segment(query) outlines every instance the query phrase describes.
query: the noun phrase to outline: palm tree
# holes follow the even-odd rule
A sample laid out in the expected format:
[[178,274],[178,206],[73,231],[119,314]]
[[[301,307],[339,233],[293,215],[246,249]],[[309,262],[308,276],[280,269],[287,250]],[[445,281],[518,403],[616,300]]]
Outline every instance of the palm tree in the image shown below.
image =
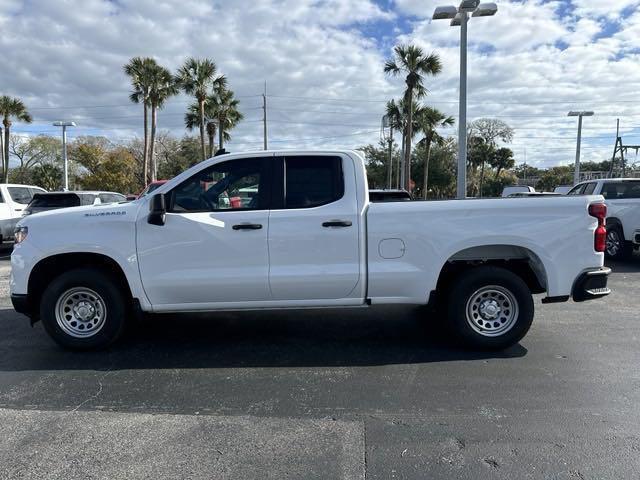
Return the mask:
[[200,120],[198,125],[200,130],[201,150],[202,160],[206,159],[205,138],[205,105],[207,97],[211,90],[220,90],[226,87],[226,77],[217,74],[217,69],[215,63],[209,59],[204,59],[188,58],[178,72],[175,80],[184,91],[184,92],[195,97],[198,103]]
[[178,88],[176,84],[175,79],[169,70],[157,64],[150,69],[150,78],[149,101],[151,108],[151,136],[149,146],[149,156],[151,171],[151,181],[155,181],[157,176],[157,163],[155,159],[155,144],[157,124],[157,110],[163,108],[164,104],[168,98],[178,93]]
[[428,192],[428,175],[431,152],[431,147],[433,143],[440,144],[445,140],[437,133],[435,129],[454,125],[455,121],[452,116],[447,116],[433,107],[424,106],[417,119],[418,129],[425,135],[421,141],[425,147],[426,153],[424,163],[423,190],[423,199],[427,200]]
[[[391,128],[402,132],[402,142],[401,153],[405,152],[408,125],[408,110],[405,106],[405,100],[402,99],[398,101],[392,100],[386,103],[386,113],[389,118]],[[411,136],[412,140],[419,127],[416,121],[421,115],[422,108],[418,103],[413,101],[411,111]],[[396,177],[396,182],[399,188],[406,188],[405,185],[400,185],[401,176],[400,171],[401,167],[400,162],[403,166],[402,169],[405,179],[407,178],[406,172],[410,170],[410,166],[406,169],[406,158],[400,160],[397,166]]]
[[32,118],[23,102],[17,98],[4,95],[5,96],[0,96],[0,114],[3,118],[2,124],[4,128],[3,171],[3,177],[4,183],[8,183],[9,169],[9,146],[10,130],[12,123],[11,119],[14,118],[19,121],[30,123],[32,122]]
[[148,109],[150,102],[150,95],[152,80],[152,72],[158,66],[153,58],[134,57],[123,67],[124,73],[130,77],[133,90],[130,96],[130,100],[135,103],[143,103],[143,119],[144,136],[143,159],[143,178],[145,186],[148,182],[149,146],[148,119]]
[[[208,156],[211,157],[215,154],[215,138],[218,131],[217,125],[218,119],[216,113],[213,108],[215,101],[212,94],[207,97],[205,104],[205,128],[208,139]],[[184,119],[186,128],[192,130],[199,127],[200,123],[199,106],[197,102],[190,105]],[[226,130],[223,135],[224,141],[228,141],[232,138]]]
[[225,88],[219,88],[211,98],[212,102],[212,110],[217,120],[218,127],[219,145],[220,149],[224,148],[224,141],[230,139],[229,131],[233,129],[244,117],[238,108],[240,102],[234,96],[232,91]]
[[[419,98],[427,93],[423,83],[425,75],[435,76],[442,71],[442,64],[438,55],[433,53],[426,56],[421,48],[413,45],[397,45],[394,49],[394,58],[386,61],[383,71],[394,76],[405,75],[406,89],[404,95],[405,107],[413,105],[414,97]],[[404,166],[405,170],[405,188],[410,191],[410,169],[412,129],[413,125],[413,112],[407,108],[407,126],[405,134]]]

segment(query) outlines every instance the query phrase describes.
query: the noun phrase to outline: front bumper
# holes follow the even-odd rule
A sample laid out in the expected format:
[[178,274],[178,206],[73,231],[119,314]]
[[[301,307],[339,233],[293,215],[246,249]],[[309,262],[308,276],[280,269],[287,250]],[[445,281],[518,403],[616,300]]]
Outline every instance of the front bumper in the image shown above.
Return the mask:
[[601,267],[601,268],[584,272],[577,278],[573,286],[572,295],[574,302],[580,302],[600,298],[610,294],[611,290],[607,286],[608,277],[611,272],[611,269],[606,267]]
[[28,300],[28,295],[24,294],[11,294],[11,301],[15,311],[26,315],[31,317],[31,311],[29,307]]

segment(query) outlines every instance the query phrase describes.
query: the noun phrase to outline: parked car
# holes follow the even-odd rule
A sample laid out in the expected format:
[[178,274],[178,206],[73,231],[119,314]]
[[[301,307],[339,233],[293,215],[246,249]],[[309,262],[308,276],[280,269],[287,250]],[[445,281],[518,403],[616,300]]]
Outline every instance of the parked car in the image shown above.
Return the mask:
[[513,193],[509,194],[507,198],[512,198],[533,197],[541,197],[556,196],[560,196],[561,194],[560,193],[550,192],[515,192],[517,193]]
[[[533,293],[545,293],[544,303],[595,299],[608,295],[607,280],[610,270],[604,267],[606,205],[601,196],[578,196],[543,200],[522,198],[517,202],[494,199],[370,203],[364,160],[360,153],[351,151],[293,152],[230,154],[205,160],[162,185],[156,191],[133,202],[73,208],[25,217],[18,225],[12,259],[11,299],[16,310],[42,322],[50,336],[66,348],[87,349],[104,347],[119,338],[126,321],[137,312],[180,312],[290,308],[367,306],[384,304],[433,305],[443,312],[431,321],[444,321],[454,334],[474,348],[502,349],[516,343],[528,332],[534,316]],[[249,204],[235,205],[227,199],[240,196],[241,189],[258,187]]]
[[578,184],[566,194],[570,196],[581,195],[602,195],[608,208],[607,227],[607,241],[606,256],[615,259],[624,259],[630,256],[634,248],[639,245],[634,245],[634,235],[636,230],[640,230],[640,178],[620,178],[616,179],[605,179],[586,181]]
[[32,199],[35,193],[45,192],[47,191],[37,186],[16,184],[0,184],[0,242],[13,239],[15,227],[19,219],[23,216],[23,212]]
[[89,191],[70,191],[66,192],[54,192],[36,193],[23,214],[28,215],[45,211],[64,208],[82,206],[115,203],[126,201],[126,197],[121,194],[113,192]]
[[528,193],[535,192],[534,188],[530,186],[526,186],[518,185],[516,186],[508,186],[504,187],[501,196],[503,197],[507,197],[512,194],[515,193]]
[[369,198],[370,202],[383,202],[406,201],[411,201],[412,199],[411,195],[408,191],[401,189],[373,189],[369,191]]

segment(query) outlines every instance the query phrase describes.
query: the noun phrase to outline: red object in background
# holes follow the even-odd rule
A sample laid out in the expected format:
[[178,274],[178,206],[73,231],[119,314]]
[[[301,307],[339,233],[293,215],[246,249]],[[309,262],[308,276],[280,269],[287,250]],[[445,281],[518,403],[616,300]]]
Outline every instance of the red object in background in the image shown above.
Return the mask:
[[597,203],[589,205],[589,214],[593,217],[597,218],[598,222],[598,226],[595,231],[594,236],[594,248],[596,252],[605,252],[606,248],[606,238],[607,234],[606,227],[606,220],[607,208],[605,204],[601,203]]
[[230,202],[231,208],[235,208],[234,209],[238,208],[242,208],[242,205],[241,198],[237,196],[230,198]]

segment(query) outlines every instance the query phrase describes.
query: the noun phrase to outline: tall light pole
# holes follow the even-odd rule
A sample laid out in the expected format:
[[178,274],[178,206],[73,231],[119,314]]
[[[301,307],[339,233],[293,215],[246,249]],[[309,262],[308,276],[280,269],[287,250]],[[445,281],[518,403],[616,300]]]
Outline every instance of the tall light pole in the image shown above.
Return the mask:
[[55,121],[52,126],[57,126],[62,127],[62,150],[63,154],[64,174],[64,185],[63,190],[68,192],[68,163],[66,141],[66,127],[74,127],[76,126],[75,122]]
[[462,199],[466,197],[466,172],[467,150],[466,122],[467,106],[467,26],[470,16],[475,17],[492,16],[497,13],[498,8],[495,3],[482,3],[478,0],[463,0],[458,7],[452,6],[441,6],[436,8],[433,15],[433,20],[451,19],[450,26],[461,26],[460,53],[460,81],[458,151],[457,198]]
[[574,185],[580,182],[580,156],[581,142],[582,120],[584,116],[593,116],[595,112],[591,111],[570,111],[568,114],[569,117],[578,117],[578,129],[577,140],[576,155],[574,173]]

